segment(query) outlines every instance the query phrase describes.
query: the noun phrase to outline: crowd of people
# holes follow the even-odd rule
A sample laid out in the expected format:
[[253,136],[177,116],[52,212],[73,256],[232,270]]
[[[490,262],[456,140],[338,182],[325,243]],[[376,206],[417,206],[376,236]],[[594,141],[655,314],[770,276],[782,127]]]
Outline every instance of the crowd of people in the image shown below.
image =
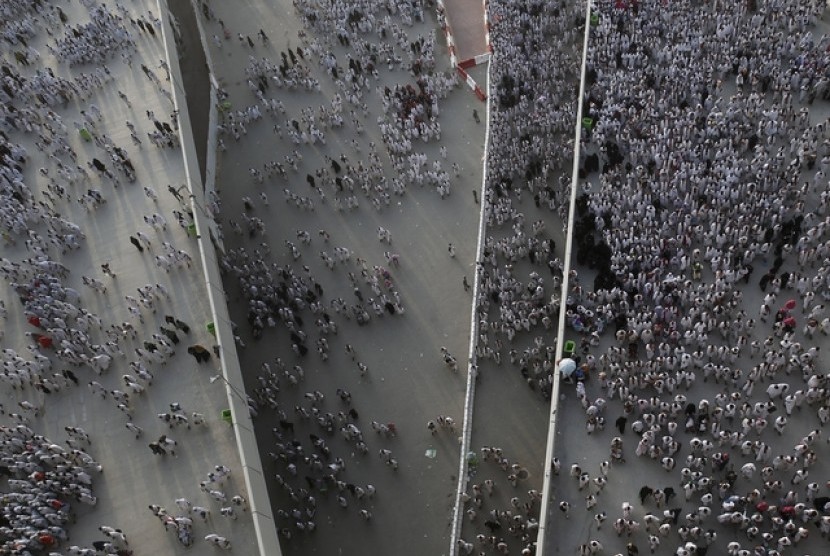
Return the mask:
[[[619,543],[621,555],[670,545],[678,556],[700,556],[711,549],[737,556],[777,556],[808,540],[812,532],[830,535],[830,499],[825,493],[822,428],[830,418],[830,400],[819,342],[829,332],[827,210],[830,137],[821,111],[828,92],[828,40],[815,25],[825,6],[812,0],[750,2],[714,8],[689,2],[643,4],[630,0],[595,7],[586,66],[586,97],[576,99],[585,6],[527,0],[488,3],[493,48],[483,254],[479,264],[475,372],[508,363],[545,404],[564,353],[549,338],[564,310],[578,372],[562,377],[584,415],[586,436],[612,448],[595,477],[577,464],[557,480],[559,517],[573,520],[584,504],[593,532],[570,548],[593,555]],[[74,502],[96,505],[92,481],[103,468],[90,454],[91,435],[68,422],[65,448],[33,430],[50,397],[85,384],[125,415],[127,434],[141,439],[134,400],[150,389],[154,370],[164,365],[191,327],[171,315],[151,331],[171,297],[165,285],[151,282],[126,297],[124,323],[105,323],[81,302],[86,295],[104,295],[116,275],[107,262],[82,278],[90,292],[70,288],[63,255],[84,248],[85,232],[60,209],[73,201],[97,211],[125,180],[142,178],[89,99],[114,80],[106,64],[114,56],[131,65],[139,42],[160,36],[159,19],[89,2],[90,24],[71,26],[58,6],[37,13],[37,2],[4,2],[0,33],[18,66],[2,64],[1,225],[5,244],[24,243],[25,259],[2,258],[0,269],[28,319],[30,353],[4,348],[1,382],[22,395],[18,408],[4,408],[2,472],[9,477],[0,538],[11,552],[50,550],[68,540]],[[435,72],[435,34],[413,37],[408,29],[425,17],[421,3],[336,2],[325,12],[314,2],[296,2],[304,27],[301,44],[280,53],[278,62],[253,51],[245,72],[253,99],[248,107],[225,111],[219,133],[242,142],[249,128],[273,118],[275,135],[291,143],[292,154],[248,170],[257,184],[296,175],[311,188],[306,196],[285,188],[286,206],[309,210],[329,202],[338,210],[354,210],[364,201],[380,212],[413,185],[432,187],[443,198],[452,193],[452,172],[416,149],[417,143],[441,140],[440,103],[458,83],[455,74]],[[264,359],[249,400],[252,415],[267,408],[278,417],[270,451],[281,490],[277,529],[285,541],[316,529],[320,504],[350,508],[369,522],[375,487],[349,477],[346,451],[368,457],[374,449],[391,474],[397,471],[395,422],[378,418],[366,432],[345,386],[337,389],[337,410],[319,390],[303,392],[303,359],[313,349],[324,363],[343,322],[368,325],[406,313],[394,278],[399,258],[389,229],[377,228],[387,265],[372,264],[323,230],[296,230],[296,243],[286,238],[287,264],[271,263],[265,220],[255,212],[269,204],[264,192],[257,203],[247,198],[244,212],[223,222],[249,244],[226,251],[220,265],[241,287],[253,336],[284,326],[299,364],[286,364],[281,357]],[[534,554],[541,485],[519,496],[528,471],[498,448],[482,447],[466,495],[460,553]],[[576,217],[578,270],[564,277],[551,222],[566,224],[575,115],[583,107],[581,193]],[[191,266],[188,252],[153,236],[167,233],[166,216],[153,209],[143,217],[150,233],[133,232],[134,253],[165,271]],[[612,508],[605,489],[615,467],[635,464],[666,472],[668,486],[646,485]],[[205,425],[204,416],[174,403],[159,417],[165,432],[148,446],[154,455],[175,457],[178,444],[170,429]],[[175,515],[154,504],[149,509],[189,547],[195,520],[207,522],[212,510],[180,497]],[[231,470],[218,465],[199,486],[229,520],[247,509],[244,496],[229,497],[222,486]],[[320,90],[319,74],[331,80],[338,93],[328,103],[290,115],[273,93]],[[350,150],[314,169],[302,154],[342,128],[354,132]],[[103,524],[94,548],[66,547],[70,553],[130,553],[125,532]],[[305,263],[313,256],[342,276],[354,297],[325,296],[316,270]],[[62,38],[46,42],[59,63],[75,68],[72,79],[55,76],[32,46],[42,29]],[[174,114],[169,124],[148,110],[149,138],[159,147],[178,146]],[[206,25],[218,26],[218,45],[234,39],[251,52],[270,42],[262,30],[257,41],[233,33],[207,8]],[[36,135],[42,189],[25,182],[30,156],[14,135]],[[382,145],[360,141],[374,93],[379,98]],[[59,113],[70,100],[89,104],[69,127]],[[355,373],[367,378],[372,372],[350,344],[345,347]],[[383,87],[378,80],[385,70],[405,71],[410,81]],[[452,417],[441,416],[427,431],[455,433]],[[211,360],[210,349],[195,343],[187,349],[198,363]],[[73,148],[72,126],[99,156]],[[143,63],[141,72],[163,93],[167,83]],[[101,384],[112,365],[123,375],[117,388]],[[232,540],[210,531],[204,541],[229,550]],[[602,536],[608,518],[625,542]],[[191,223],[184,206],[172,214],[184,229]],[[133,148],[142,145],[134,123],[126,122]],[[459,362],[443,348],[444,363],[457,370]],[[564,308],[558,295],[566,278],[569,290]],[[209,207],[219,217],[223,205],[215,196]],[[146,186],[145,197],[157,203],[156,191]]]
[[[477,370],[484,373],[487,359],[498,365],[505,350],[530,386],[546,393],[564,355],[570,355],[578,371],[566,374],[591,442],[611,443],[608,458],[595,476],[576,465],[553,485],[561,512],[554,522],[586,510],[594,525],[587,539],[564,533],[548,543],[571,542],[579,554],[655,552],[662,544],[681,556],[698,556],[708,552],[760,556],[788,553],[815,532],[825,537],[830,529],[822,428],[830,411],[820,343],[826,333],[827,268],[826,167],[830,162],[826,124],[827,38],[816,25],[825,8],[823,2],[750,2],[712,7],[693,2],[649,3],[626,1],[594,6],[591,20],[582,126],[582,153],[574,240],[578,270],[569,275],[566,307],[558,306],[562,268],[543,238],[524,232],[528,219],[519,207],[522,195],[566,220],[576,98],[572,95],[580,58],[566,56],[581,43],[585,7],[530,2],[489,4],[493,46],[491,132],[486,195],[489,234],[480,264],[481,288]],[[616,465],[634,465],[669,473],[666,487],[643,486],[638,507],[635,491],[604,491]],[[463,551],[508,553],[491,521],[474,542],[460,541]],[[563,309],[569,335],[577,337],[567,354],[543,337]],[[468,492],[468,516],[476,520],[478,478]],[[603,536],[602,523],[609,518],[626,542]],[[507,526],[515,508],[494,509],[497,525]],[[548,261],[554,289],[548,289],[536,267]],[[522,554],[536,551],[522,539]],[[516,118],[516,106],[533,118]],[[551,35],[568,39],[554,47]],[[503,238],[492,231],[511,226]],[[549,76],[555,83],[537,89]]]
[[[184,496],[175,499],[176,510],[173,515],[163,506],[151,503],[148,507],[152,514],[160,520],[166,532],[174,532],[177,539],[184,547],[191,547],[195,542],[193,526],[195,517],[200,523],[212,524],[211,518],[212,514],[210,507],[194,505],[192,501]],[[214,504],[220,504],[219,515],[231,520],[237,520],[240,513],[248,511],[248,503],[244,496],[237,494],[229,498],[226,492],[231,474],[231,469],[223,465],[216,465],[199,484],[200,490],[208,496]],[[212,531],[204,536],[204,540],[216,547],[228,550],[232,548],[231,540]]]
[[[812,334],[822,319],[827,292],[826,213],[820,200],[828,183],[818,162],[830,154],[821,100],[826,86],[827,38],[815,26],[825,7],[818,2],[740,4],[725,13],[696,9],[691,5],[675,5],[660,29],[669,42],[633,44],[630,36],[647,37],[656,22],[646,7],[636,5],[604,14],[588,61],[596,76],[585,102],[596,125],[588,136],[604,165],[598,188],[589,192],[586,216],[594,220],[597,239],[611,248],[604,286],[588,304],[576,297],[573,314],[602,313],[615,316],[618,346],[609,347],[597,362],[603,399],[618,398],[634,432],[641,436],[634,454],[654,460],[672,472],[686,433],[690,452],[678,480],[687,500],[698,497],[702,505],[682,521],[664,518],[649,528],[649,546],[666,542],[657,527],[661,523],[677,524],[678,554],[702,554],[716,541],[706,528],[721,524],[729,554],[773,555],[789,551],[817,529],[824,537],[830,529],[830,509],[823,485],[819,440],[830,400],[821,363],[820,337]],[[714,380],[722,391],[698,396],[685,394],[698,380]],[[761,303],[749,305],[758,295],[749,284],[755,282],[766,295]],[[617,165],[603,155],[617,149],[624,159]],[[645,61],[671,61],[661,73]],[[630,99],[619,94],[616,86],[632,86]],[[769,427],[793,443],[771,439]],[[798,420],[795,410],[804,409],[810,416]]]
[[[88,230],[109,200],[116,200],[141,181],[147,201],[144,227],[128,238],[137,250],[130,253],[165,270],[191,267],[192,256],[175,244],[151,181],[156,180],[132,163],[128,149],[141,148],[144,125],[111,121],[111,111],[101,111],[97,96],[118,86],[117,71],[139,61],[143,76],[158,88],[163,105],[171,98],[168,84],[141,55],[144,46],[161,43],[161,22],[152,11],[142,13],[119,2],[100,3],[88,1],[66,13],[60,6],[31,0],[11,0],[0,5],[0,33],[3,37],[0,97],[0,225],[4,245],[0,268],[10,298],[3,300],[0,339],[4,339],[0,382],[15,405],[0,406],[2,442],[0,472],[3,476],[0,537],[0,552],[7,554],[133,554],[125,531],[102,523],[97,529],[102,538],[85,547],[68,541],[77,520],[109,520],[89,510],[99,503],[96,492],[105,466],[94,458],[97,436],[84,430],[67,412],[61,419],[66,438],[50,438],[42,434],[44,416],[69,397],[107,400],[111,405],[98,411],[115,414],[126,445],[150,433],[150,427],[137,424],[153,417],[146,399],[164,395],[152,388],[153,380],[186,340],[195,337],[187,324],[168,313],[175,311],[171,283],[159,274],[132,293],[121,288],[125,278],[110,260],[93,260],[88,252]],[[149,445],[153,453],[174,456],[178,443],[166,434],[174,427],[185,429],[207,425],[204,415],[172,402],[170,412],[159,415],[158,430],[165,433]],[[147,109],[148,138],[160,148],[179,145],[175,114],[170,115],[171,124]],[[172,214],[185,229],[193,220],[177,189],[170,186],[178,203]],[[233,510],[244,511],[245,499],[237,493],[220,513],[234,519]],[[103,297],[115,302],[111,312],[98,314],[90,308]],[[211,532],[204,541],[230,549],[229,539]],[[85,252],[82,277],[76,280],[79,264],[73,252]],[[9,304],[20,303],[14,314],[26,318],[23,322],[11,321]],[[214,476],[213,482],[225,481],[231,469],[221,467],[222,477]],[[206,494],[216,500],[223,490],[205,488]],[[128,129],[133,145],[118,144]],[[119,97],[132,110],[129,96],[119,91]],[[72,122],[76,102],[82,109]],[[188,350],[207,350],[195,343]],[[46,44],[42,55],[35,46]]]
[[[524,382],[539,394],[540,404],[550,400],[552,381],[559,357],[554,340],[560,307],[560,293],[563,281],[563,263],[555,239],[559,222],[565,222],[570,191],[568,176],[573,153],[573,132],[577,102],[573,83],[578,80],[583,27],[575,23],[585,9],[579,4],[527,2],[490,2],[487,6],[493,52],[490,63],[490,108],[485,190],[483,196],[485,227],[481,257],[477,264],[478,288],[474,370],[480,377],[499,370],[504,362],[518,369]],[[539,476],[529,481],[522,465],[505,457],[501,448],[483,447],[468,481],[462,511],[465,518],[458,543],[459,554],[535,554],[542,484]]]
[[[255,41],[240,40],[243,49],[252,49],[244,74],[255,103],[241,109],[224,111],[218,131],[220,139],[228,135],[242,142],[250,129],[270,117],[275,137],[285,142],[290,153],[247,170],[256,186],[297,180],[309,194],[298,194],[299,188],[283,188],[286,209],[310,211],[328,203],[337,211],[353,211],[364,203],[381,212],[413,185],[432,187],[442,197],[450,194],[450,178],[439,159],[430,163],[414,144],[440,139],[439,103],[458,83],[453,72],[435,72],[435,33],[413,36],[408,27],[425,17],[420,7],[409,2],[383,3],[349,2],[335,3],[333,10],[320,10],[314,2],[296,3],[303,25],[300,44],[280,52],[277,61],[264,55]],[[350,321],[365,327],[385,318],[397,318],[406,311],[393,275],[399,259],[390,230],[378,226],[377,239],[386,248],[385,265],[373,264],[324,230],[296,230],[296,238],[284,238],[285,257],[264,239],[267,231],[263,211],[269,209],[268,194],[244,196],[241,215],[223,214],[224,203],[217,198],[211,206],[241,246],[228,249],[219,263],[227,278],[235,279],[246,302],[247,323],[254,339],[273,329],[286,330],[297,365],[272,356],[263,360],[251,395],[260,409],[275,413],[278,424],[264,449],[277,467],[275,479],[279,487],[274,499],[279,534],[285,543],[316,530],[324,505],[351,510],[370,522],[376,486],[352,479],[346,465],[348,453],[368,458],[373,444],[383,465],[394,473],[400,464],[390,445],[398,434],[394,422],[372,421],[372,431],[364,431],[346,388],[337,389],[340,409],[328,408],[323,391],[302,392],[307,355],[314,352],[326,363],[341,326]],[[330,79],[336,89],[332,97],[317,108],[307,107],[295,114],[287,112],[280,95],[299,90],[320,93],[322,79]],[[324,158],[324,165],[314,168],[306,152],[329,144],[332,133],[352,132],[347,151]],[[380,97],[382,110],[377,122],[383,144],[364,140],[372,94]],[[319,273],[329,271],[340,273],[351,295],[342,298],[324,291]],[[351,368],[337,371],[368,379],[372,372],[350,344],[345,345]],[[207,9],[204,24],[218,30],[214,41],[234,34],[215,11]],[[393,87],[381,82],[390,70],[403,71],[409,80]],[[335,34],[344,54],[332,43]]]
[[[337,210],[355,210],[361,203],[357,185],[377,210],[389,205],[390,193],[403,195],[409,185],[433,185],[442,198],[450,194],[451,179],[440,159],[430,162],[416,148],[416,141],[440,140],[439,101],[458,83],[455,74],[434,73],[434,36],[410,38],[396,16],[412,6],[374,6],[359,2],[341,2],[329,13],[321,12],[313,2],[296,6],[304,22],[301,44],[281,52],[278,62],[263,56],[252,40],[244,77],[258,104],[225,114],[219,132],[240,142],[265,113],[275,120],[273,134],[294,144],[292,154],[248,169],[257,186],[305,175],[311,195],[284,188],[287,206],[309,211],[330,201]],[[252,395],[260,406],[277,412],[279,426],[274,428],[276,448],[268,451],[278,467],[277,480],[283,491],[275,500],[283,540],[315,529],[318,503],[336,500],[340,507],[349,507],[349,492],[365,504],[361,487],[340,476],[345,460],[335,458],[325,436],[340,432],[354,454],[370,452],[354,411],[325,409],[320,391],[298,396],[305,376],[302,359],[315,349],[323,361],[328,361],[329,346],[345,319],[364,325],[375,319],[404,313],[392,277],[399,255],[387,250],[387,267],[372,266],[346,246],[337,246],[325,230],[296,230],[296,240],[284,239],[287,264],[271,262],[273,247],[262,241],[266,229],[259,211],[268,210],[267,194],[260,204],[247,195],[240,216],[224,215],[225,222],[244,245],[228,250],[220,265],[227,274],[235,276],[247,304],[247,321],[255,338],[269,329],[285,327],[299,365],[286,364],[280,357],[264,360]],[[482,340],[476,349],[479,358],[500,361],[504,338],[509,344],[517,333],[541,326],[550,331],[555,326],[563,268],[546,227],[547,210],[561,215],[567,199],[567,183],[561,180],[551,187],[548,179],[567,165],[570,149],[566,135],[573,129],[574,100],[566,78],[576,76],[579,65],[575,49],[582,33],[572,23],[579,10],[571,7],[555,13],[539,4],[516,6],[495,4],[500,25],[493,26],[494,45],[504,58],[494,57],[498,86],[497,116],[493,118],[486,209],[488,223],[480,311]],[[531,488],[527,501],[508,496],[513,506],[492,511],[489,527],[488,543],[503,553],[519,538],[524,552],[532,551],[539,492]],[[555,349],[539,334],[533,346],[521,353],[510,348],[511,363],[520,364],[528,383],[549,396]],[[369,143],[368,162],[358,152],[368,110],[367,91],[374,90],[382,101],[383,115],[377,120],[394,172],[383,171],[382,154],[374,143]],[[319,66],[338,91],[329,102],[288,115],[279,96],[286,90],[320,91]],[[327,304],[317,271],[308,258],[313,237],[323,240],[317,254],[325,267],[345,275],[355,299],[332,298]],[[328,133],[354,130],[354,152],[328,158],[323,166],[310,169],[304,148],[329,144]],[[550,279],[534,272],[525,286],[502,260],[526,260],[549,267]],[[526,179],[541,217],[527,223],[510,196],[520,194]],[[383,69],[407,70],[415,83],[373,86]],[[500,456],[495,460],[507,471],[506,482],[515,485],[527,478],[521,467]],[[221,29],[214,40],[235,35],[214,12],[206,10],[206,22]],[[372,373],[347,343],[347,354],[362,377]],[[385,464],[397,469],[398,461],[385,447],[378,452]],[[378,241],[394,246],[390,232],[379,226]],[[490,304],[502,304],[500,319],[489,322]],[[337,51],[329,37],[334,31],[346,54]],[[441,428],[453,430],[451,417],[442,417]],[[447,366],[458,368],[455,358],[445,351]],[[512,236],[499,237],[502,225],[511,227]],[[472,544],[461,540],[458,548],[471,551]],[[512,535],[500,535],[497,530],[501,523]],[[431,420],[428,430],[434,434],[439,427]],[[386,438],[385,424],[374,429]],[[364,519],[372,512],[358,505]],[[388,40],[378,46],[377,35]],[[215,214],[223,209],[217,200]]]

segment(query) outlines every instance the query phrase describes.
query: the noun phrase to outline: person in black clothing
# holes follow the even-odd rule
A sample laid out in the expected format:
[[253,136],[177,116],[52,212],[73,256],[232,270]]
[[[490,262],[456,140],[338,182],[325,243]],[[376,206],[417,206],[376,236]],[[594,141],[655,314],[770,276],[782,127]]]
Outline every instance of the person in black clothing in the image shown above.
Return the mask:
[[772,270],[762,276],[759,282],[759,286],[762,291],[766,291],[766,288],[771,280],[775,278],[775,274]]
[[187,324],[169,315],[165,315],[165,322],[174,326],[178,329],[183,331],[185,334],[189,334],[190,328]]
[[206,362],[210,360],[211,356],[210,352],[206,348],[202,346],[197,344],[189,347],[187,351],[195,358],[197,362]]

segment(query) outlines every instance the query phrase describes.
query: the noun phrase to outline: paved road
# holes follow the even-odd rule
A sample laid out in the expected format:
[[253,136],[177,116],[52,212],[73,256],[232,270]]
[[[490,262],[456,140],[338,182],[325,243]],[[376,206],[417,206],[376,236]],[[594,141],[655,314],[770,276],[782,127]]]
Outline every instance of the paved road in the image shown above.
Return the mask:
[[[329,339],[332,354],[325,364],[315,353],[298,360],[292,352],[285,328],[269,331],[258,342],[251,339],[247,330],[244,299],[231,293],[231,310],[246,346],[239,353],[249,389],[255,387],[261,364],[281,357],[289,369],[296,363],[303,365],[306,379],[293,389],[283,380],[279,401],[295,425],[298,439],[308,448],[308,434],[322,434],[316,424],[304,423],[292,412],[295,405],[309,406],[302,393],[319,389],[327,397],[319,410],[333,412],[347,409],[336,396],[336,388],[350,390],[370,452],[367,456],[357,455],[338,434],[327,439],[333,452],[346,460],[345,481],[360,485],[371,483],[377,487],[376,499],[364,505],[375,514],[371,523],[361,522],[354,499],[348,509],[339,508],[331,495],[318,495],[317,530],[313,535],[297,535],[282,544],[286,554],[443,554],[449,547],[449,527],[459,456],[455,434],[429,435],[425,423],[442,413],[460,420],[464,390],[464,377],[446,370],[438,348],[446,346],[466,369],[471,298],[462,287],[463,276],[472,277],[479,206],[474,203],[472,190],[480,187],[484,125],[474,123],[471,112],[481,104],[462,86],[441,103],[442,143],[448,150],[447,160],[441,159],[438,143],[419,144],[416,149],[449,170],[454,161],[464,169],[452,183],[452,194],[443,201],[431,187],[410,186],[405,196],[393,196],[391,205],[378,212],[360,193],[360,207],[352,212],[333,210],[333,192],[324,205],[306,183],[305,174],[327,165],[323,157],[345,154],[352,165],[367,156],[369,141],[382,145],[375,120],[381,109],[374,84],[368,94],[369,116],[359,116],[367,131],[359,136],[348,123],[344,129],[327,132],[327,145],[296,145],[274,134],[273,123],[285,124],[282,117],[249,125],[247,135],[238,142],[226,136],[227,152],[221,154],[218,180],[225,221],[241,221],[241,196],[250,195],[256,207],[250,213],[266,221],[267,236],[250,242],[226,229],[225,248],[245,247],[250,252],[265,240],[273,252],[266,260],[284,265],[291,262],[284,241],[297,243],[303,256],[292,265],[299,273],[306,264],[324,289],[324,302],[337,297],[354,300],[346,273],[360,274],[360,267],[353,262],[327,270],[317,253],[345,246],[372,265],[385,265],[384,250],[400,253],[401,267],[389,269],[407,313],[376,318],[364,328],[333,314],[341,330]],[[243,73],[249,54],[280,62],[280,51],[298,45],[297,32],[301,27],[289,2],[270,4],[212,5],[234,38],[238,32],[254,37],[264,27],[271,43],[252,49],[235,39],[211,46],[216,72],[236,109],[256,102]],[[307,65],[322,87],[319,94],[268,89],[267,96],[282,99],[289,114],[297,115],[304,106],[316,110],[330,101],[337,89],[315,60]],[[257,186],[247,170],[273,160],[280,162],[296,148],[304,156],[298,171]],[[268,452],[274,451],[275,413],[264,410],[256,423],[267,473],[288,477],[284,464],[269,462]],[[315,198],[315,212],[301,212],[283,201],[283,188]],[[396,423],[399,437],[385,440],[370,429],[371,420]],[[412,81],[405,71],[391,71],[381,66],[379,86]],[[343,349],[347,342],[355,346],[358,360],[369,366],[368,378],[363,379]],[[401,465],[396,472],[385,466],[376,454],[380,448],[390,448]],[[275,509],[289,509],[292,503],[274,481],[271,494]],[[391,247],[377,242],[376,229],[380,225],[393,232]],[[412,38],[436,28],[431,15],[427,25],[417,24],[408,32]],[[298,228],[311,232],[311,245],[302,247],[295,236]],[[442,70],[448,70],[439,37],[436,50]],[[221,32],[217,22],[207,22],[208,36]],[[347,51],[339,46],[333,48],[343,67]],[[266,191],[271,206],[265,207],[257,198],[260,191]],[[316,232],[324,228],[332,238],[326,245]],[[301,472],[292,487],[307,487]],[[225,285],[230,292],[239,291],[228,277]],[[451,241],[457,250],[453,259],[447,251]],[[280,527],[294,527],[290,521],[282,519]],[[430,448],[436,451],[434,459],[425,455]],[[357,139],[361,153],[349,142]]]
[[452,29],[458,60],[462,61],[489,52],[486,41],[486,32],[484,16],[484,0],[445,0],[444,4],[448,20]]
[[[211,339],[204,326],[210,317],[196,244],[176,223],[171,210],[182,208],[165,187],[185,183],[181,150],[154,148],[145,137],[154,127],[144,112],[151,109],[159,119],[169,121],[172,105],[141,72],[140,63],[155,71],[164,85],[164,73],[158,66],[165,55],[159,30],[154,38],[129,25],[139,47],[131,68],[115,56],[106,63],[115,80],[110,86],[94,90],[87,100],[53,108],[71,131],[80,111],[96,103],[104,117],[98,128],[127,151],[137,170],[137,182],[114,188],[93,175],[89,183],[74,186],[71,202],[58,202],[55,210],[81,227],[87,236],[81,251],[50,254],[71,269],[67,284],[81,292],[82,306],[101,317],[105,328],[131,319],[123,296],[136,294],[136,287],[160,282],[172,293],[170,301],[160,300],[158,312],[143,311],[144,325],[135,320],[139,341],[123,341],[124,358],[116,358],[108,372],[100,377],[88,369],[74,369],[81,385],[44,396],[30,389],[19,392],[2,389],[0,400],[8,410],[22,399],[45,404],[45,413],[29,426],[61,445],[66,438],[64,425],[82,426],[93,438],[88,452],[103,465],[104,473],[94,476],[93,489],[99,500],[95,508],[73,503],[79,516],[70,531],[72,544],[87,546],[103,537],[96,528],[103,523],[125,530],[136,556],[164,554],[205,553],[213,549],[200,539],[211,531],[229,537],[237,554],[252,554],[256,548],[252,522],[244,514],[235,522],[219,515],[219,506],[199,490],[199,482],[219,463],[233,469],[226,490],[229,496],[244,492],[240,465],[232,430],[220,418],[220,411],[228,405],[224,388],[208,379],[217,372],[216,365],[197,365],[184,348],[198,342],[210,345]],[[93,397],[85,383],[96,379],[109,389],[125,389],[120,376],[131,372],[127,364],[135,358],[133,351],[159,327],[168,312],[191,325],[190,335],[182,335],[176,354],[166,365],[150,367],[156,378],[146,392],[132,401],[133,422],[144,429],[144,436],[138,440],[124,427],[126,419],[111,398]],[[184,496],[195,504],[211,507],[212,519],[194,526],[196,544],[189,550],[178,543],[146,506],[157,503],[176,513],[174,499]],[[6,281],[1,282],[0,295],[9,310],[1,346],[27,356],[27,327],[20,304]],[[36,135],[8,131],[11,139],[24,145],[30,155],[25,174],[26,184],[40,195],[46,185],[36,170],[41,166],[57,172],[52,162],[35,147]],[[207,426],[171,430],[155,416],[166,411],[175,400],[187,411],[200,411],[207,417]],[[153,255],[161,253],[163,240],[193,256],[193,268],[165,272],[153,265]],[[42,65],[53,68],[56,75],[68,77],[93,70],[88,64],[70,69],[50,56],[45,45],[55,41],[41,30],[29,43],[43,55]],[[179,442],[177,457],[154,457],[146,445],[165,432]],[[82,166],[94,157],[107,160],[104,151],[73,134],[69,138]],[[90,213],[74,200],[87,188],[100,188],[108,203]],[[88,11],[78,3],[61,1],[48,4],[61,6],[73,26],[88,21]],[[153,250],[142,255],[127,240],[138,229],[152,237]],[[81,284],[81,275],[95,276],[108,282],[108,295],[98,295]],[[155,232],[142,218],[155,212],[163,213],[170,224],[166,232]],[[128,4],[131,15],[158,13],[155,1],[139,0]],[[2,256],[15,261],[31,256],[20,239],[16,247],[2,247]],[[141,147],[132,145],[125,121],[132,120],[144,142]],[[113,281],[102,275],[97,265],[108,261],[118,278]],[[143,186],[154,187],[159,198],[156,203],[144,195]],[[131,109],[115,93],[120,89],[131,98]],[[99,343],[104,338],[103,331],[93,331],[92,340]],[[46,237],[46,228],[40,225],[35,229]],[[3,426],[11,423],[7,413],[2,419]],[[38,67],[22,69],[29,76]],[[56,361],[54,371],[64,368]],[[5,480],[0,488],[7,491]]]

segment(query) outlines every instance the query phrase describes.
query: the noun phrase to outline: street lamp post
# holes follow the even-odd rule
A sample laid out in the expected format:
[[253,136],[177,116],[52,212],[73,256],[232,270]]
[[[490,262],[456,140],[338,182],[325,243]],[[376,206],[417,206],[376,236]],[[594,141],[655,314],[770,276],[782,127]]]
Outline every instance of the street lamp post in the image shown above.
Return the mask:
[[245,404],[248,405],[248,399],[244,392],[241,392],[232,384],[221,374],[213,376],[209,379],[211,384],[215,383],[218,380],[222,380]]
[[[219,380],[223,381],[234,395],[245,405],[243,406],[250,411],[250,406],[246,395],[227,380],[221,373],[217,375],[213,376],[209,379],[211,384],[212,384]],[[234,419],[232,424],[242,428],[253,434],[251,430]],[[233,404],[231,404],[232,408]]]

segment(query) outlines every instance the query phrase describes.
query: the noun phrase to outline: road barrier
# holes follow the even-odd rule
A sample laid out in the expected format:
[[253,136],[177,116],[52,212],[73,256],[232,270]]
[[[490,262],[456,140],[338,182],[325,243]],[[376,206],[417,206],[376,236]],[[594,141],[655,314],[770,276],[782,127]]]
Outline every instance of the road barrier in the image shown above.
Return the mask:
[[451,27],[447,16],[443,0],[437,0],[437,15],[439,23],[443,30],[446,38],[450,61],[450,65],[454,67],[457,66],[457,55]]
[[[567,303],[572,255],[575,209],[579,176],[579,168],[581,137],[583,126],[583,100],[585,93],[586,62],[590,30],[591,2],[587,1],[586,7],[580,83],[574,134],[574,151],[564,258],[563,279],[561,289],[560,307],[556,346],[563,346],[566,327],[565,310]],[[561,373],[556,369],[553,376],[549,425],[544,466],[544,478],[536,547],[537,554],[547,554],[546,543],[556,541],[549,535],[548,522],[553,519],[552,513],[554,494],[552,489],[553,471],[553,461],[556,444],[556,435],[558,420],[558,407],[561,383]]]
[[[472,287],[473,296],[470,328],[471,332],[468,356],[469,362],[467,379],[460,451],[459,471],[450,539],[449,556],[457,556],[460,535],[464,512],[463,496],[466,490],[470,461],[468,457],[470,449],[476,377],[478,373],[477,367],[476,344],[479,334],[478,304],[479,304],[482,265],[477,263],[482,262],[484,243],[486,236],[486,204],[487,158],[489,149],[490,117],[490,103],[486,96],[482,99],[485,103],[485,140],[483,158],[482,185],[479,193],[480,209],[475,271]],[[487,69],[487,86],[490,87],[490,65]]]
[[458,66],[465,70],[471,67],[475,67],[476,66],[484,63],[489,62],[491,54],[489,53],[484,53],[468,59],[459,62]]
[[483,103],[485,100],[486,102],[487,96],[481,89],[474,80],[460,65],[456,65],[456,69],[459,74],[469,87]]
[[[157,0],[161,20],[165,54],[170,71],[174,106],[177,111],[186,179],[202,264],[202,270],[209,301],[224,382],[246,490],[260,556],[281,556],[282,552],[277,534],[276,522],[273,516],[255,434],[247,402],[238,392],[244,392],[244,384],[227,305],[227,299],[220,275],[214,231],[216,224],[211,214],[204,209],[205,185],[194,183],[200,176],[194,140],[187,108],[176,47],[172,37],[167,0]],[[193,7],[213,85],[211,59],[204,40],[204,35],[194,0]],[[207,168],[206,181],[214,182],[215,168]],[[208,161],[215,161],[215,131],[212,125],[214,157],[208,156]],[[211,112],[216,113],[216,98],[211,95]]]
[[[490,57],[490,53],[484,53],[458,63],[457,52],[450,22],[447,16],[443,0],[437,0],[436,5],[437,16],[439,23],[443,30],[446,38],[450,61],[451,66],[455,68],[458,72],[462,79],[482,102],[486,101],[487,96],[472,78],[465,70],[471,67],[488,62]],[[485,25],[488,48],[492,53],[492,48],[489,44],[489,28],[487,22],[487,5],[485,1]]]

